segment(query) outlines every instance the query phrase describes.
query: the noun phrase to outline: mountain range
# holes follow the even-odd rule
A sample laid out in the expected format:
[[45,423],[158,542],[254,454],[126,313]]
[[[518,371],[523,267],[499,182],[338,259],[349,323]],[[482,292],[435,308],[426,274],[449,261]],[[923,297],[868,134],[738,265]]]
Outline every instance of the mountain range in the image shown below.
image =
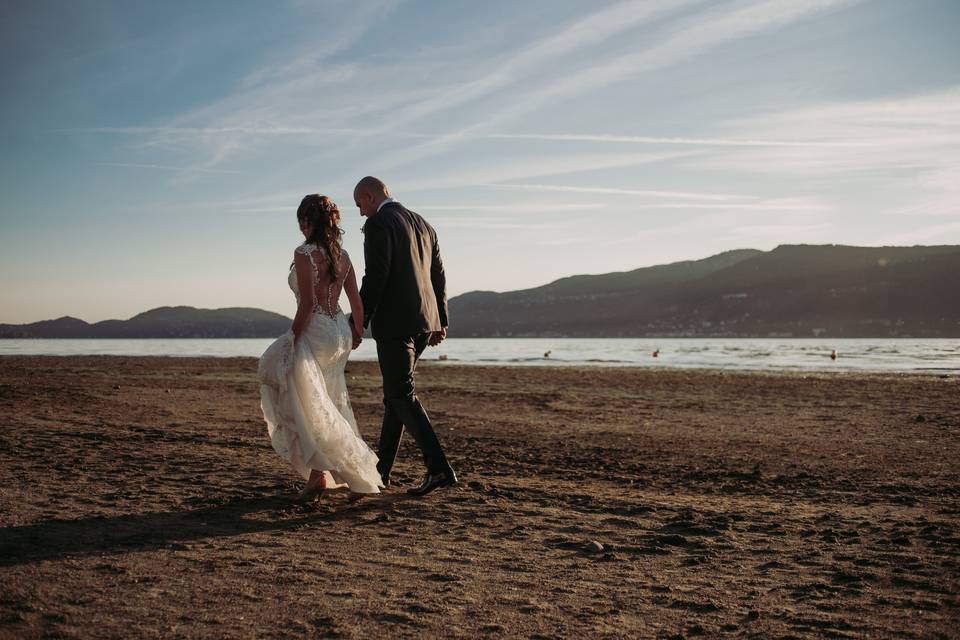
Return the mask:
[[960,275],[960,246],[896,247],[861,247],[830,245],[784,245],[767,252],[749,249],[730,251],[707,258],[602,275],[573,276],[531,289],[501,293],[475,291],[450,299],[451,336],[634,337],[698,336],[708,337],[960,337],[960,298],[957,280]]
[[161,307],[141,313],[127,320],[107,320],[91,324],[79,319],[67,316],[56,319],[20,325],[0,324],[0,338],[257,338],[278,336],[290,328],[291,320],[283,315],[255,308],[200,309],[187,306]]
[[[700,260],[685,261],[622,272],[567,277],[536,288],[500,293],[476,290],[450,299],[451,337],[871,337],[960,337],[960,246],[860,247],[833,245],[783,245],[767,252],[750,249],[729,251]],[[192,307],[160,307],[125,320],[108,320],[91,324],[71,317],[19,325],[0,325],[0,338],[261,338],[277,336],[288,329],[292,320],[282,315],[254,308],[200,309]]]

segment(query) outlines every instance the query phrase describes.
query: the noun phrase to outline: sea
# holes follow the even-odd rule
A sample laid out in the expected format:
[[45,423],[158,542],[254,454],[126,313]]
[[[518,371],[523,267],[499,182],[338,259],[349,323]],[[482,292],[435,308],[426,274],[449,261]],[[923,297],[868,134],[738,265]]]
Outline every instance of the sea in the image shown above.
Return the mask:
[[[425,352],[423,360],[445,364],[520,366],[574,366],[822,372],[832,371],[949,374],[960,374],[960,339],[809,339],[603,338],[584,339],[566,338],[451,338]],[[258,357],[270,343],[272,339],[0,339],[0,355],[72,355]],[[375,342],[368,337],[351,356],[352,360],[376,361]]]

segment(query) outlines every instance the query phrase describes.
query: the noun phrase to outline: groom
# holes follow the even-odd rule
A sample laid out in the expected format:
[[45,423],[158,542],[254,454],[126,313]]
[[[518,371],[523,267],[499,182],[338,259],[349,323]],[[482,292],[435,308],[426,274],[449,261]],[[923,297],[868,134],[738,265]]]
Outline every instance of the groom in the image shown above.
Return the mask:
[[[419,358],[427,345],[436,346],[446,337],[447,317],[446,283],[435,230],[421,217],[390,197],[388,187],[377,178],[369,176],[360,180],[354,191],[354,200],[361,213],[367,220],[363,227],[364,239],[365,271],[360,292],[364,310],[364,327],[371,323],[383,382],[385,410],[378,452],[378,470],[385,486],[389,486],[389,476],[398,451],[404,427],[412,434],[423,455],[427,473],[422,485],[408,490],[411,495],[423,496],[436,489],[457,484],[456,475],[446,458],[429,419],[415,392],[414,371]],[[361,336],[354,334],[354,342],[358,343]]]

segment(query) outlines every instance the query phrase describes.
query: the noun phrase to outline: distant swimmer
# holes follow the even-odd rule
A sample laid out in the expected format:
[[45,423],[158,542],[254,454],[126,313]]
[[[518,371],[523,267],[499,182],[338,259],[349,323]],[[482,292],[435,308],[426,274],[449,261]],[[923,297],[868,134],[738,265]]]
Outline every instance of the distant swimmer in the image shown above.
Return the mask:
[[545,352],[543,357],[545,358],[549,358],[551,356],[552,352],[552,350],[549,350]]
[[447,354],[440,354],[438,358],[439,360],[444,361],[448,360],[448,358]]
[[835,361],[837,359],[838,355],[838,354],[837,350],[833,349],[831,353],[830,358]]
[[659,357],[660,351],[661,350],[657,349],[652,352],[652,357],[656,358]]

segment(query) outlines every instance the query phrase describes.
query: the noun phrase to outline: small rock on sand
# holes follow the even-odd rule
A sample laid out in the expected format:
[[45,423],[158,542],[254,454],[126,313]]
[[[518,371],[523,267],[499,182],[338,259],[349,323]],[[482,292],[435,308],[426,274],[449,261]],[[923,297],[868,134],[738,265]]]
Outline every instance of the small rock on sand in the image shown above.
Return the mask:
[[586,549],[588,553],[594,554],[603,552],[604,546],[599,542],[594,540],[587,543]]

